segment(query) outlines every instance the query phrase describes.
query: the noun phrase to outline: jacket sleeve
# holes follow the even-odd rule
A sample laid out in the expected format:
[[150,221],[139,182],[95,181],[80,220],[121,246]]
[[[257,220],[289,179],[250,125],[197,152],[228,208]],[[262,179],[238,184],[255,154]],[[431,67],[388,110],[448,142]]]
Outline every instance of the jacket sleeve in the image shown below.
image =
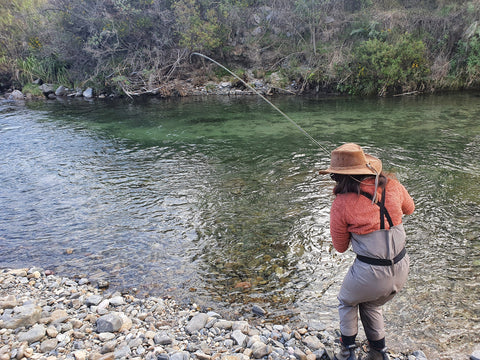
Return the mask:
[[403,214],[408,215],[409,215],[413,213],[415,209],[415,205],[413,200],[404,186],[400,184],[402,191],[403,199],[402,206],[402,210]]
[[345,207],[341,205],[339,200],[337,197],[332,204],[330,215],[330,231],[333,245],[336,250],[341,253],[345,252],[348,248],[350,244],[350,234],[347,229],[348,225],[346,221],[344,211],[345,211]]

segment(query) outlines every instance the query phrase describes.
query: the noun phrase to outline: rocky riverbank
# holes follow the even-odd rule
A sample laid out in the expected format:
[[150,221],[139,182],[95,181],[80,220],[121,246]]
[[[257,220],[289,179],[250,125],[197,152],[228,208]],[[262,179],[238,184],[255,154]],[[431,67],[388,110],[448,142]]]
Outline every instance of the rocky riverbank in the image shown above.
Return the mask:
[[[268,81],[256,78],[252,74],[246,77],[250,88],[246,87],[240,80],[215,82],[209,81],[203,84],[196,84],[191,80],[173,80],[158,87],[149,89],[140,89],[136,91],[130,91],[124,90],[119,93],[108,93],[96,90],[90,87],[84,88],[68,88],[62,85],[58,86],[51,84],[31,84],[27,91],[11,90],[0,96],[8,100],[31,100],[40,98],[52,100],[58,98],[80,98],[89,99],[98,98],[103,99],[107,98],[128,97],[133,98],[141,96],[154,96],[166,98],[171,97],[199,96],[210,95],[252,95],[257,92],[263,95],[284,94],[296,94],[299,87],[295,82],[286,85],[281,83],[281,77],[275,73],[270,76]],[[32,88],[35,89],[34,93],[29,92]]]
[[[328,331],[324,325],[313,320],[300,326],[292,327],[287,324],[271,324],[262,320],[263,309],[254,305],[251,311],[259,317],[254,324],[243,319],[233,320],[224,319],[212,309],[201,309],[194,304],[182,308],[173,299],[152,297],[138,298],[128,294],[106,291],[92,285],[87,278],[74,280],[56,275],[49,271],[33,268],[31,269],[0,270],[0,360],[15,359],[38,359],[53,360],[57,359],[94,360],[106,359],[211,360],[283,359],[298,360],[332,359],[338,335]],[[417,351],[412,354],[390,354],[392,359],[407,360],[427,359],[423,352]],[[366,353],[363,345],[358,348],[359,356]]]

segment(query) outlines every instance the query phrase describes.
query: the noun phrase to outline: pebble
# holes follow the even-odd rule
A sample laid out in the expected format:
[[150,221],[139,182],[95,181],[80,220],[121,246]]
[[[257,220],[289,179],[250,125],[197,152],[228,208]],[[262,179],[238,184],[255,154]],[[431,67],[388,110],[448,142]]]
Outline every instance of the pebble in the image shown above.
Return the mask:
[[[36,268],[28,269],[0,270],[0,359],[31,359],[54,360],[66,359],[83,360],[137,359],[156,360],[240,360],[259,359],[278,360],[332,360],[334,351],[339,347],[336,342],[337,334],[328,333],[326,324],[313,320],[296,328],[288,324],[272,324],[265,321],[264,316],[267,312],[258,306],[252,307],[252,312],[259,316],[255,324],[242,320],[222,319],[221,315],[213,311],[205,313],[196,305],[180,306],[173,299],[153,297],[142,298],[110,292],[106,294],[103,284],[83,278],[76,281],[59,276],[51,271]],[[425,354],[419,350],[411,354],[396,354],[391,360],[426,359]],[[470,357],[474,360],[479,360],[476,350]]]
[[99,333],[110,332],[117,332],[121,328],[123,323],[122,319],[118,313],[110,313],[105,315],[104,315],[97,319],[96,323],[97,329],[95,330]]
[[28,331],[24,332],[20,332],[18,335],[18,339],[21,343],[25,341],[30,344],[36,342],[40,340],[44,337],[46,333],[46,329],[44,325],[38,324],[33,325]]
[[480,360],[480,350],[475,350],[470,357],[470,360]]

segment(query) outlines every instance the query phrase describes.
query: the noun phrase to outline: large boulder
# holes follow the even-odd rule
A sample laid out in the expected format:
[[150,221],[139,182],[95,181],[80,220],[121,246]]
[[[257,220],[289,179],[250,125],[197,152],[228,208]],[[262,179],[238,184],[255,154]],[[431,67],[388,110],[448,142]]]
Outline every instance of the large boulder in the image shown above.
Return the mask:
[[50,84],[43,84],[39,86],[39,88],[42,92],[43,94],[47,96],[49,94],[54,93],[54,90],[52,85]]
[[30,326],[36,324],[40,319],[42,311],[42,308],[35,304],[31,303],[25,305],[13,307],[13,314],[3,314],[0,318],[0,328],[15,329],[24,326]]
[[8,100],[24,100],[25,98],[25,97],[22,92],[18,90],[15,90],[9,95]]
[[64,87],[66,86],[61,85],[56,89],[55,94],[57,96],[66,96],[67,94],[67,90],[68,92],[67,88]]

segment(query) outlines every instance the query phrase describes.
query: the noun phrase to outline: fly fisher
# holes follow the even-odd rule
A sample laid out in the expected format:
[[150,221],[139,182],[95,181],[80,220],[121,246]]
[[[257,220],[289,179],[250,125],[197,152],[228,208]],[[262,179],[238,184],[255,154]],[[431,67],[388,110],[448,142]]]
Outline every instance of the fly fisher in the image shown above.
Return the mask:
[[[333,191],[335,195],[330,214],[330,229],[333,245],[337,251],[343,253],[351,246],[357,257],[345,277],[338,296],[341,338],[341,348],[334,358],[338,360],[356,360],[355,342],[358,331],[358,315],[359,313],[369,344],[369,351],[365,360],[388,360],[382,306],[394,297],[397,292],[401,290],[407,280],[409,265],[409,259],[405,249],[406,236],[402,222],[403,215],[413,213],[415,207],[411,196],[395,177],[382,172],[382,162],[377,158],[364,153],[359,144],[347,143],[337,148],[331,152],[330,168],[320,171],[321,174],[329,174],[336,183]],[[328,152],[323,146],[293,120],[242,79],[220,63],[202,54],[196,52],[191,54],[200,56],[223,68],[268,103],[322,150]]]
[[351,246],[357,256],[345,277],[338,295],[341,338],[341,348],[335,355],[336,360],[356,360],[355,341],[358,331],[358,314],[360,316],[369,346],[369,351],[364,360],[389,360],[385,340],[385,330],[382,310],[382,306],[394,297],[397,292],[401,290],[407,280],[409,265],[409,259],[405,249],[406,236],[402,222],[403,216],[414,212],[414,201],[401,183],[392,175],[383,173],[381,160],[365,153],[359,145],[347,142],[331,152],[330,168],[320,171],[321,174],[329,174],[336,184],[333,190],[335,197],[331,207],[330,218],[330,231],[334,248],[342,254]]

